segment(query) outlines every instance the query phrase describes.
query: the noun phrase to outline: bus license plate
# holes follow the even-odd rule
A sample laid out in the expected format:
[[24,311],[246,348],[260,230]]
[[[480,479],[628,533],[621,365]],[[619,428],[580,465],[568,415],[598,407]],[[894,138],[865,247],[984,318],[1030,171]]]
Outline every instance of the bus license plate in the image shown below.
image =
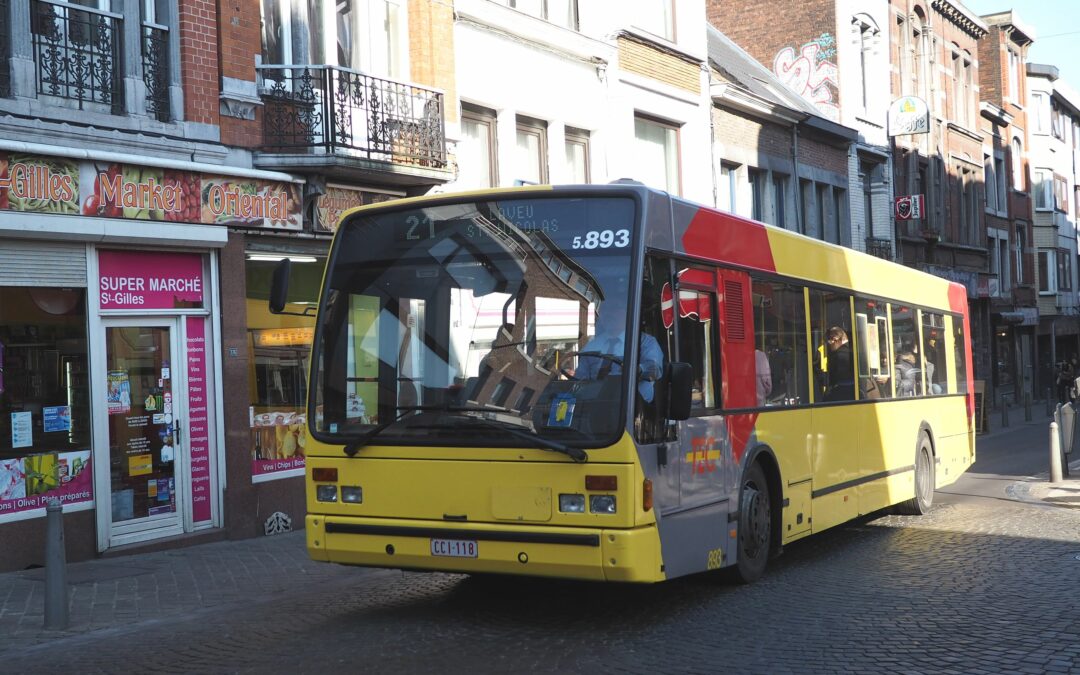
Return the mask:
[[478,549],[476,541],[472,540],[460,540],[438,539],[431,539],[431,553],[433,556],[456,557],[476,558],[478,554]]

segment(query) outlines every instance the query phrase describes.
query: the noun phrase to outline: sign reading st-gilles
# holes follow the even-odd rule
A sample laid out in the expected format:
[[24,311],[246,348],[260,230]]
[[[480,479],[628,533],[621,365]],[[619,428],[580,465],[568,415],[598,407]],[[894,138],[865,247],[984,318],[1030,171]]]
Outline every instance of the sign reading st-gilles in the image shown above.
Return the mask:
[[919,220],[923,218],[925,213],[924,198],[923,194],[899,196],[895,200],[895,216],[897,220]]

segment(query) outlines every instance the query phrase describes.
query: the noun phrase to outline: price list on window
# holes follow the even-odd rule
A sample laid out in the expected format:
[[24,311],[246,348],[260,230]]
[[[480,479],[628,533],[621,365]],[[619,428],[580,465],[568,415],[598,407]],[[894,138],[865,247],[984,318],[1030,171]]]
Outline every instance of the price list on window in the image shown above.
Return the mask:
[[205,358],[205,319],[198,317],[188,317],[187,322],[187,340],[188,390],[189,394],[188,407],[189,422],[188,427],[191,462],[191,480],[193,519],[195,523],[206,522],[212,519],[210,457],[209,448]]

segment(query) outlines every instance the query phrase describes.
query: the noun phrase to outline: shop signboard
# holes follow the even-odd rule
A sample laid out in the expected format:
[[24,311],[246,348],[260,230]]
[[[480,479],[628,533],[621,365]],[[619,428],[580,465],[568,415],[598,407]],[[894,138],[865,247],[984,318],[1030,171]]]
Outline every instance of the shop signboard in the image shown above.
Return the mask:
[[235,226],[280,230],[302,230],[300,185],[294,183],[200,173],[135,165],[60,158],[0,151],[0,210],[129,219],[133,220]]
[[99,297],[101,310],[149,310],[202,308],[204,304],[203,256],[197,253],[170,253],[166,252],[101,250],[99,254]]
[[0,459],[0,517],[37,509],[44,508],[50,499],[56,499],[66,506],[93,502],[91,459],[90,450],[70,452],[35,454],[12,459]]
[[334,232],[343,214],[348,210],[356,207],[378,203],[400,198],[400,195],[378,192],[366,191],[340,186],[328,185],[324,194],[318,197],[316,208],[317,216],[316,228],[321,231],[328,232]]

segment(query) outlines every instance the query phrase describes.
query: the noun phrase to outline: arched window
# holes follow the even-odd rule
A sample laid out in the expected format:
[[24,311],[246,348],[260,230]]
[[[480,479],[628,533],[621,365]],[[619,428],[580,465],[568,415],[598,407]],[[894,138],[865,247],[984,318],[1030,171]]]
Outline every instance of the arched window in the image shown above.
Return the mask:
[[1011,152],[1012,174],[1012,178],[1013,188],[1018,191],[1023,191],[1025,186],[1023,165],[1022,160],[1022,146],[1019,138],[1014,138],[1012,142]]

